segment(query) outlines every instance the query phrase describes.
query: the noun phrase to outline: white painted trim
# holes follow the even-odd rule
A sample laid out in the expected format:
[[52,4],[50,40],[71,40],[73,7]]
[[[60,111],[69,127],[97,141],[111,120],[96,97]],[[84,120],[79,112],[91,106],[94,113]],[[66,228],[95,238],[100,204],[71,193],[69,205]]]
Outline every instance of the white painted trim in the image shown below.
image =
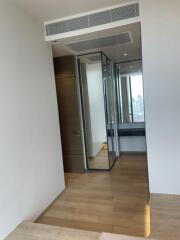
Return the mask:
[[44,24],[45,25],[58,22],[63,21],[64,21],[76,18],[85,16],[101,12],[106,11],[117,8],[130,5],[137,3],[139,3],[139,1],[137,0],[131,0],[127,3],[123,3],[115,5],[113,5],[108,7],[102,8],[87,12],[82,13],[69,16],[53,20],[49,21],[45,21]]
[[140,22],[140,17],[136,17],[132,18],[109,23],[92,27],[87,28],[73,31],[64,33],[62,33],[50,36],[46,36],[46,41],[54,41],[63,39],[77,36],[94,32],[105,30],[112,28],[120,27],[126,25],[135,23]]

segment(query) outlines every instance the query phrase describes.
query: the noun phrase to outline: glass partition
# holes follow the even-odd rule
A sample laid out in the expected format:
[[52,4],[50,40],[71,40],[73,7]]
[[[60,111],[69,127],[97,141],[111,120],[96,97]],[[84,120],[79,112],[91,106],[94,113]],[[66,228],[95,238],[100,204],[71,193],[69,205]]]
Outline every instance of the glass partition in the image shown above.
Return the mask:
[[142,60],[135,60],[137,61],[132,61],[116,64],[115,70],[116,74],[116,79],[115,83],[116,91],[116,102],[117,122],[118,134],[119,152],[131,152],[135,151],[135,152],[143,150],[144,151],[145,147],[141,148],[142,145],[137,145],[137,140],[145,145],[145,128],[144,105],[143,87],[142,64]]
[[108,140],[109,150],[109,161],[110,167],[112,166],[116,157],[116,150],[115,127],[115,107],[114,96],[115,96],[114,92],[114,88],[113,69],[113,64],[111,60],[106,56],[102,53],[102,66],[104,87],[105,91],[104,92],[106,104],[106,124]]
[[144,102],[143,89],[142,68],[142,62],[143,61],[139,60],[138,61],[134,61],[123,63],[117,64],[116,73],[116,83],[117,103],[118,109],[117,107],[118,117],[118,123],[144,123]]
[[98,53],[86,54],[78,56],[80,79],[83,117],[86,147],[86,153],[88,169],[97,170],[109,170],[114,162],[116,156],[115,141],[114,136],[115,138],[115,124],[114,102],[112,66],[112,62],[105,55],[100,52],[96,52]]

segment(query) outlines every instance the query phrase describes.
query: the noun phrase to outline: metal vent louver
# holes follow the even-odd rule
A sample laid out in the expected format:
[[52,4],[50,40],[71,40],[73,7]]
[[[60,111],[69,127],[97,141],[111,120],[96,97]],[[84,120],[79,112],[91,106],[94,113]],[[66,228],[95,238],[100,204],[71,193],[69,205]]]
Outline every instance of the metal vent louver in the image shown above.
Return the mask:
[[73,18],[69,20],[64,21],[60,21],[55,23],[46,24],[45,26],[46,32],[46,36],[50,36],[54,35],[73,31],[92,27],[113,22],[127,19],[140,16],[139,15],[139,7],[138,3],[134,3],[136,4],[132,4],[109,10],[103,11],[93,14],[88,15],[81,17]]
[[113,23],[115,21],[117,21],[122,20],[135,17],[135,16],[139,16],[136,14],[138,14],[137,7],[138,9],[138,4],[134,4],[136,5],[130,5],[114,9],[112,9],[111,14]]
[[58,22],[50,24],[46,26],[46,35],[49,36],[59,33],[68,32],[69,30],[68,26],[68,22],[66,21],[60,21],[62,22]]
[[95,14],[89,15],[89,27],[100,25],[105,24],[111,22],[111,18],[110,11],[103,11],[105,12],[100,12]]
[[73,43],[66,45],[68,47],[77,52],[81,52],[93,49],[97,49],[105,47],[113,46],[121,44],[131,43],[132,41],[131,37],[129,32],[125,33],[123,33],[116,35],[106,37],[95,39],[84,41]]
[[68,21],[69,31],[72,31],[81,29],[88,28],[89,24],[88,23],[88,16],[82,16],[84,17],[80,17],[78,18],[72,19]]

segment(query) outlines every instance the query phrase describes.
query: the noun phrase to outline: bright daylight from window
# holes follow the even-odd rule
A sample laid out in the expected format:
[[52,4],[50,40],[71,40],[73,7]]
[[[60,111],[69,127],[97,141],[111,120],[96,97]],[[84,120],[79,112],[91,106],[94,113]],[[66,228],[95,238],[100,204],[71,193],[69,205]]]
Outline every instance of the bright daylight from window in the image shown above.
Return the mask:
[[140,74],[136,75],[132,75],[131,78],[131,85],[132,99],[133,117],[134,122],[144,122],[144,112],[143,95],[143,82],[142,75]]

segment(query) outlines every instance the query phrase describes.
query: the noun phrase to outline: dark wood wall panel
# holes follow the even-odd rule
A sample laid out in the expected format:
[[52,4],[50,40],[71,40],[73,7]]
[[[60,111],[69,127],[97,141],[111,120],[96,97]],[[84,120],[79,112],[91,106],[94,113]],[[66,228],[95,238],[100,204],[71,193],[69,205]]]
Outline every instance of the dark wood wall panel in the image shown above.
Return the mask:
[[57,97],[59,113],[60,124],[61,132],[62,144],[63,156],[65,172],[83,172],[84,170],[83,149],[82,140],[80,132],[80,122],[78,102],[78,98],[76,82],[75,60],[74,56],[67,56],[69,57],[54,58],[54,65],[56,80]]

